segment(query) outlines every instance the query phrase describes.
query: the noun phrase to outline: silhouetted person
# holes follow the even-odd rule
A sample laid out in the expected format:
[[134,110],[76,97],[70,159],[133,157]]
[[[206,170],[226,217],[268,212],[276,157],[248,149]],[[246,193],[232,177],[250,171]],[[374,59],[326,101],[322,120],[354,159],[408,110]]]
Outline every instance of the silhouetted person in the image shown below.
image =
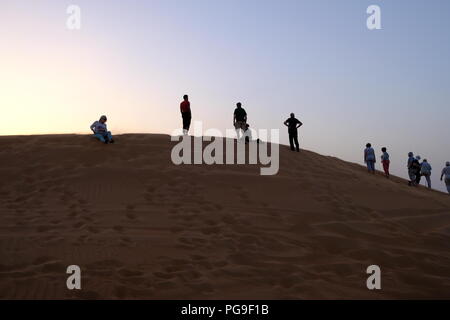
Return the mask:
[[450,194],[450,162],[446,162],[446,166],[442,171],[442,172],[440,180],[442,181],[445,176],[445,182],[448,193]]
[[180,109],[182,117],[183,123],[183,134],[186,135],[188,134],[190,128],[192,116],[191,111],[188,95],[183,95],[183,100],[180,105]]
[[99,120],[100,121],[95,121],[90,127],[90,128],[93,132],[95,137],[105,144],[110,143],[114,143],[114,141],[112,137],[111,132],[107,130],[107,124],[106,126],[107,117],[104,115],[102,115]]
[[[291,113],[289,118],[284,122],[284,125],[288,127],[288,131],[289,137],[290,147],[292,151],[296,151],[298,152],[300,151],[299,147],[298,136],[298,128],[303,125],[299,120],[295,118],[295,114]],[[295,148],[294,146],[295,143]]]
[[427,159],[424,159],[421,165],[421,175],[424,176],[427,182],[428,188],[431,189],[431,174],[432,168],[430,164],[428,163]]
[[413,162],[413,166],[415,177],[415,181],[414,183],[417,187],[420,183],[421,179],[421,164],[420,162],[421,158],[418,154]]
[[376,174],[375,173],[375,165],[376,161],[375,152],[370,143],[367,143],[364,152],[364,160],[367,166],[369,174],[370,173]]
[[242,133],[242,137],[246,127],[247,119],[247,115],[246,110],[242,108],[242,104],[239,102],[235,105],[237,106],[234,112],[233,120],[233,124],[236,130],[237,134],[237,138],[239,139],[241,138],[240,133]]
[[387,178],[391,177],[390,176],[389,168],[390,166],[390,157],[388,153],[387,154],[387,149],[388,148],[384,147],[381,149],[382,153],[381,160],[383,167],[383,169]]
[[415,184],[416,177],[415,175],[415,171],[413,167],[413,163],[415,159],[414,156],[413,152],[409,152],[408,155],[407,167],[408,169],[408,175],[410,180],[408,183],[409,186],[411,186]]

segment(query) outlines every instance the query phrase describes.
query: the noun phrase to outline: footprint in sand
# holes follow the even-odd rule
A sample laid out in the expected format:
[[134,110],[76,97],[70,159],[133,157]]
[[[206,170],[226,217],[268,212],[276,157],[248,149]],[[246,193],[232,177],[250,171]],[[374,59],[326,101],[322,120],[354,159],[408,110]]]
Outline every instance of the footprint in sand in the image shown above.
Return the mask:
[[124,231],[124,227],[117,225],[112,228],[113,230],[118,232],[122,232]]
[[36,229],[37,232],[41,233],[49,231],[51,228],[50,226],[44,225],[40,225],[42,226],[38,226]]
[[71,211],[68,215],[68,216],[74,218],[72,217],[76,217],[80,214],[76,211]]
[[160,279],[169,280],[174,278],[175,276],[175,275],[171,273],[161,272],[155,272],[152,274],[156,277]]
[[82,219],[87,222],[92,222],[95,220],[90,216],[83,216]]
[[73,223],[73,227],[77,229],[82,229],[85,225],[83,222],[79,222],[74,224]]
[[154,198],[153,197],[151,194],[145,194],[144,197],[148,203],[153,203]]
[[130,220],[136,220],[137,216],[136,218],[136,215],[130,212],[126,214],[126,217]]
[[141,277],[145,274],[143,272],[136,270],[134,270],[130,269],[122,268],[118,270],[118,274],[122,276],[123,277]]
[[218,222],[210,219],[206,219],[205,221],[204,219],[204,223],[209,226],[215,226],[219,223]]
[[175,227],[171,227],[170,230],[173,233],[182,233],[184,229],[184,228],[180,226],[173,226]]
[[114,289],[114,295],[119,299],[124,299],[127,295],[127,291],[128,291],[126,287],[124,286],[116,286]]
[[80,205],[86,205],[87,203],[87,201],[83,199],[77,199],[77,200]]
[[55,259],[54,257],[46,256],[41,256],[37,258],[33,261],[34,266],[35,265],[39,265],[47,263],[53,261],[55,261]]
[[78,205],[76,204],[71,204],[67,207],[69,207],[69,209],[77,209],[78,207]]
[[97,228],[93,227],[89,227],[88,230],[91,234],[92,233],[96,234],[100,232]]

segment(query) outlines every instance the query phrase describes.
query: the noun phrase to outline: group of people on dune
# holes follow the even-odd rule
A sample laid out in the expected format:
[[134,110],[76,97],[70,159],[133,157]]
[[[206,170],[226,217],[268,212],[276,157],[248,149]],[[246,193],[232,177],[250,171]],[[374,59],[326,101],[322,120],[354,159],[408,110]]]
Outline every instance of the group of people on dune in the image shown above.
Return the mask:
[[[419,186],[422,177],[425,177],[428,186],[431,190],[431,178],[432,168],[427,159],[425,159],[420,163],[421,158],[418,154],[415,158],[413,152],[409,152],[408,155],[407,166],[409,179],[408,186]],[[364,150],[364,162],[366,163],[369,173],[375,174],[375,166],[376,160],[375,151],[369,142]],[[380,150],[382,151],[381,160],[386,177],[390,177],[389,169],[390,165],[390,157],[385,146]],[[448,193],[450,193],[450,162],[446,162],[445,166],[442,171],[440,179],[445,181]]]
[[[431,175],[432,167],[425,158],[421,163],[421,156],[415,156],[411,151],[408,155],[407,167],[410,181],[408,182],[409,186],[419,186],[422,177],[425,177],[428,186],[431,190]],[[238,140],[244,137],[247,144],[251,139],[249,129],[249,125],[247,122],[247,113],[240,102],[238,102],[234,111],[233,118],[233,125],[236,130]],[[107,124],[106,126],[107,117],[103,114],[99,120],[94,122],[90,127],[94,134],[94,137],[106,144],[114,142],[111,132],[107,130]],[[296,118],[293,112],[290,116],[284,123],[288,128],[290,147],[292,151],[300,151],[298,139],[298,128],[304,124]],[[183,132],[186,136],[190,128],[192,116],[190,103],[188,95],[184,95],[183,100],[180,104],[180,111],[182,116]],[[369,142],[364,151],[364,162],[366,163],[369,173],[375,173],[375,168],[376,158],[375,151]],[[389,178],[390,157],[386,147],[382,147],[381,161],[385,175]],[[446,165],[443,169],[441,175],[441,181],[444,180],[448,191],[450,194],[450,162],[446,162]]]
[[[233,125],[236,131],[237,136],[238,140],[245,138],[245,142],[247,143],[252,140],[250,131],[249,130],[250,127],[247,121],[247,114],[246,110],[242,107],[242,103],[238,102],[234,111],[233,116]],[[288,131],[291,151],[300,151],[298,139],[298,128],[303,125],[299,120],[295,118],[295,114],[291,112],[290,117],[283,123],[288,127]],[[183,132],[186,136],[188,134],[192,117],[189,99],[188,95],[184,95],[183,100],[180,105],[180,109],[182,117],[183,123]],[[259,144],[259,138],[257,141]]]

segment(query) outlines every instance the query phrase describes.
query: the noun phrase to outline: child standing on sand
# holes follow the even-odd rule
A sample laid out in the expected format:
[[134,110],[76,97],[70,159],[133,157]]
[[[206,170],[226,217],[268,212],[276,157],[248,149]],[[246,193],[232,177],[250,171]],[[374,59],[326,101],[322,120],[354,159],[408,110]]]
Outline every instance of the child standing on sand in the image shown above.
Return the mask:
[[369,142],[366,146],[366,148],[364,151],[364,160],[367,165],[368,171],[370,173],[376,174],[375,173],[375,163],[376,161],[375,152],[370,143]]
[[381,158],[383,166],[384,171],[387,178],[391,177],[390,176],[389,170],[390,164],[390,157],[388,153],[387,154],[387,149],[388,148],[384,147],[380,150],[383,152]]

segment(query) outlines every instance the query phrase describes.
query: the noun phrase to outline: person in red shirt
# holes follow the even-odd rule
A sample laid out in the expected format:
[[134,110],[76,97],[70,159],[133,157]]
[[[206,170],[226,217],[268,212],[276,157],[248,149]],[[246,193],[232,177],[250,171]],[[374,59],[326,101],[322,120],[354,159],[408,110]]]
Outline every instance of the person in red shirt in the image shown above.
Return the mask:
[[188,97],[188,95],[184,95],[183,98],[184,102],[183,100],[180,105],[180,109],[183,121],[183,132],[186,136],[188,134],[190,127],[192,115],[191,114],[190,103]]

